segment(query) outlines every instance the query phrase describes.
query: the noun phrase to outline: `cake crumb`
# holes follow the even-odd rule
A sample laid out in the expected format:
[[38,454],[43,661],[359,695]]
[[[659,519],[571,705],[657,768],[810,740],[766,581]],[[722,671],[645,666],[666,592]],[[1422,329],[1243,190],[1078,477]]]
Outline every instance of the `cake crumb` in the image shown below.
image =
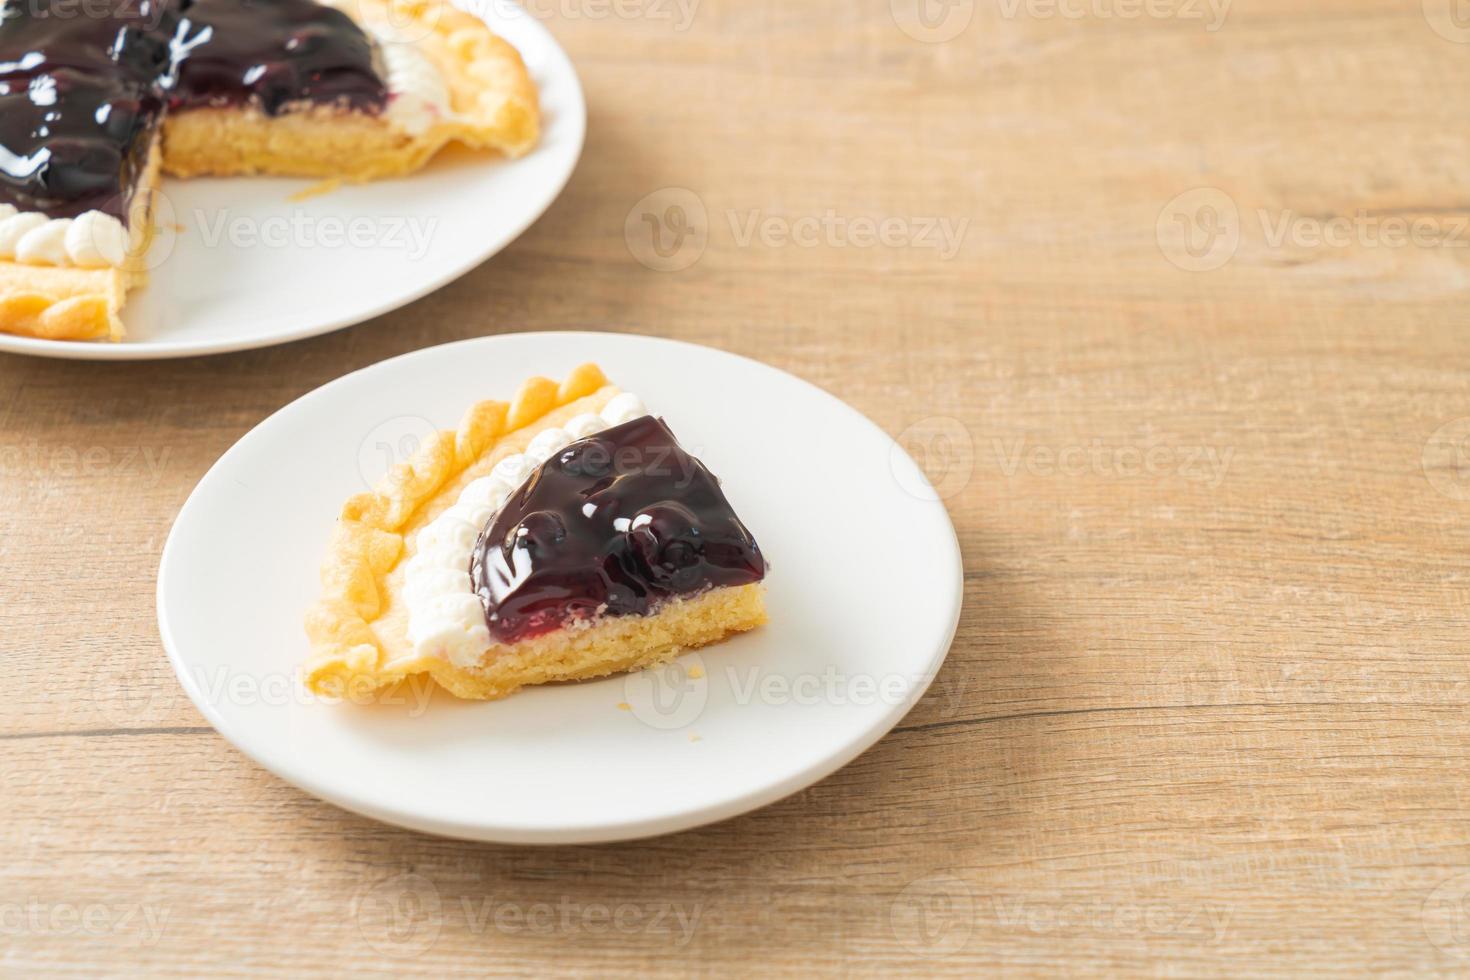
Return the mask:
[[632,707],[629,703],[625,702],[620,702],[616,705],[618,709],[624,711],[631,711]]
[[308,199],[335,191],[340,187],[342,182],[340,178],[330,178],[318,182],[288,196],[287,200],[293,203],[299,203]]
[[687,677],[691,679],[699,679],[705,677],[705,672],[702,666],[694,665],[687,670]]
[[689,736],[689,740],[691,743],[701,741],[701,737],[696,734],[692,734]]

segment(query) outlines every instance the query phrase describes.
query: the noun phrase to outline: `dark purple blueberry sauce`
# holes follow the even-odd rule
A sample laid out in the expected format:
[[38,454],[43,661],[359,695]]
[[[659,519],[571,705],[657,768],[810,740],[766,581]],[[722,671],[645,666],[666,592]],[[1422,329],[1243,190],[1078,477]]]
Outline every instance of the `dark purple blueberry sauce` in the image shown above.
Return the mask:
[[53,217],[73,217],[94,208],[125,220],[165,107],[253,106],[272,116],[302,102],[376,114],[386,105],[388,92],[377,66],[376,46],[348,15],[310,0],[0,0],[0,202]]
[[137,179],[146,163],[152,136],[164,104],[156,80],[170,68],[170,39],[178,18],[171,6],[151,0],[6,0],[0,7],[0,201],[24,211],[40,211],[52,217],[71,217],[94,208],[124,219]]
[[184,61],[169,105],[183,107],[252,105],[273,116],[292,105],[305,102],[376,114],[387,104],[388,92],[378,67],[375,44],[347,14],[310,0],[195,0],[188,13],[201,32],[200,42]]
[[572,620],[597,614],[644,615],[668,598],[691,595],[709,588],[750,584],[763,579],[767,565],[756,542],[733,511],[714,476],[701,462],[683,451],[663,421],[648,415],[573,443],[547,461],[508,501],[479,537],[471,559],[471,581],[487,610],[487,627],[498,640],[509,643],[551,631]]

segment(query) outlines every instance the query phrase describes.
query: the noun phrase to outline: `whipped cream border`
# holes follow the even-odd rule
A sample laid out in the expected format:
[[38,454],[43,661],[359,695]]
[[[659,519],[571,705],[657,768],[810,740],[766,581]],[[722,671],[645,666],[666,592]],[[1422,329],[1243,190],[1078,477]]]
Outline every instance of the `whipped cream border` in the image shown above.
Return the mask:
[[468,483],[455,503],[416,533],[414,555],[405,566],[404,597],[408,615],[408,638],[416,656],[444,658],[461,668],[474,667],[492,644],[483,603],[474,591],[469,571],[474,547],[480,533],[514,491],[526,482],[546,460],[573,442],[649,414],[638,396],[626,392],[618,394],[597,414],[585,413],[536,434],[524,452],[509,455],[498,462],[489,475]]
[[120,219],[96,210],[88,211],[75,218],[51,218],[41,212],[21,212],[11,204],[0,204],[0,258],[31,265],[90,268],[122,268],[127,261],[130,242],[129,234]]
[[370,23],[363,26],[364,31],[375,41],[382,55],[388,99],[384,117],[391,125],[413,136],[423,135],[437,123],[452,116],[449,90],[442,73],[428,56],[398,30],[388,24]]

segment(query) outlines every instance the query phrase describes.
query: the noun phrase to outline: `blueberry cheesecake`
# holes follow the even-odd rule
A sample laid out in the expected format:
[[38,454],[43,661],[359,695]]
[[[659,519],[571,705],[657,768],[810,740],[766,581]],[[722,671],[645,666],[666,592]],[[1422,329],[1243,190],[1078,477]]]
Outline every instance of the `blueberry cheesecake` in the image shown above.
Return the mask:
[[516,157],[532,147],[540,129],[536,93],[518,53],[478,19],[436,0],[20,0],[0,0],[0,331],[54,339],[119,339],[125,294],[146,280],[146,255],[154,230],[153,204],[160,172],[184,177],[265,174],[362,181],[413,172],[451,141]]
[[595,365],[583,365],[559,385],[542,377],[529,380],[511,403],[482,402],[472,407],[456,430],[441,432],[372,492],[352,497],[343,508],[322,568],[323,594],[305,624],[314,651],[305,671],[306,685],[321,694],[358,694],[425,673],[460,698],[499,699],[527,685],[591,678],[650,666],[765,623],[763,553],[707,467],[681,447],[667,421],[649,413],[637,396],[610,385]]

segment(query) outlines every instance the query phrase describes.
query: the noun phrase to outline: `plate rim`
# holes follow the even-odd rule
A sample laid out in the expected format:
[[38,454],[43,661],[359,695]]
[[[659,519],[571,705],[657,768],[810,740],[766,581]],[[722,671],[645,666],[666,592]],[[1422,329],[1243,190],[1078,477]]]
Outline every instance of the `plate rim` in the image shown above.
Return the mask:
[[[0,332],[0,353],[64,360],[91,361],[149,361],[220,355],[276,346],[323,335],[354,326],[404,307],[439,290],[493,258],[516,241],[559,199],[580,161],[585,146],[587,123],[586,97],[576,67],[547,26],[525,10],[522,19],[533,32],[538,32],[553,58],[565,69],[569,100],[566,118],[571,128],[569,141],[573,148],[544,201],[504,238],[487,250],[472,250],[462,259],[450,263],[417,288],[367,310],[278,333],[229,341],[87,341],[44,339]],[[517,166],[526,160],[497,158],[498,166]]]
[[174,518],[160,556],[155,589],[155,610],[161,641],[175,676],[192,702],[219,735],[243,755],[278,778],[319,799],[383,823],[453,839],[521,845],[558,845],[606,843],[647,838],[696,828],[761,809],[832,775],[889,734],[924,696],[952,649],[964,603],[964,566],[958,536],[947,506],[937,495],[932,502],[943,514],[950,554],[950,573],[954,585],[944,637],[906,698],[888,706],[881,719],[836,752],[780,780],[717,803],[682,808],[654,818],[641,818],[610,823],[523,824],[486,822],[473,824],[422,816],[407,809],[379,806],[348,791],[327,787],[312,776],[310,768],[254,750],[235,737],[221,714],[197,686],[170,626],[164,605],[170,560],[176,548],[176,532],[207,482],[256,432],[278,416],[369,371],[442,349],[496,344],[506,339],[581,338],[589,341],[646,342],[712,351],[784,376],[816,392],[892,442],[891,450],[898,452],[929,487],[927,477],[905,449],[881,426],[831,392],[781,368],[720,348],[675,339],[630,333],[577,331],[528,331],[469,338],[409,351],[357,369],[311,389],[259,421],[227,448],[199,479]]

